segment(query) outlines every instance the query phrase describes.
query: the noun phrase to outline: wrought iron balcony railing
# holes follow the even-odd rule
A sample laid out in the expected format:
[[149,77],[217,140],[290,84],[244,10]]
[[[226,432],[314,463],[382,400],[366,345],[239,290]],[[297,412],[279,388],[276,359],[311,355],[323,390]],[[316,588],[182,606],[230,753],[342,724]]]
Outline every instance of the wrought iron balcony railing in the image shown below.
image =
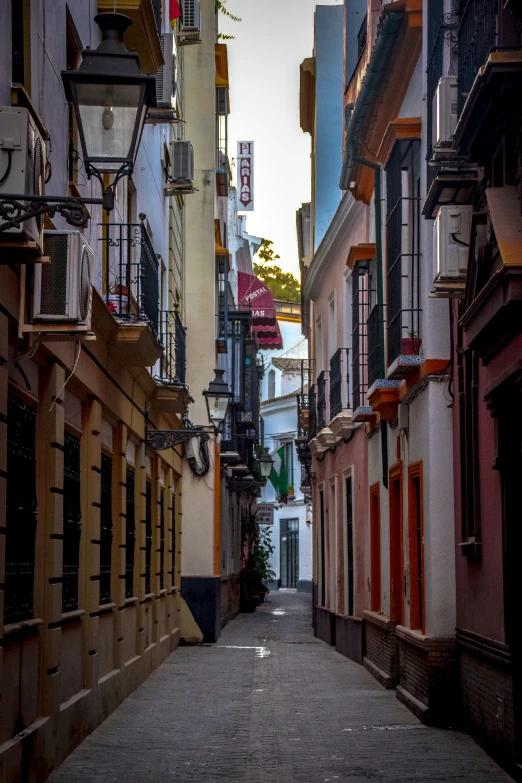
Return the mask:
[[164,351],[163,355],[158,364],[157,377],[162,383],[183,386],[186,382],[186,329],[183,325],[177,309],[172,311],[161,311],[159,319],[159,339]]
[[375,305],[369,314],[367,323],[368,331],[368,389],[378,379],[381,372],[381,363],[380,358],[383,348],[381,344],[382,326],[384,315],[383,307],[380,305]]
[[349,408],[349,349],[345,348],[339,348],[332,357],[330,361],[330,374],[329,378],[330,384],[329,392],[330,408],[330,420],[343,410]]
[[327,385],[328,371],[322,371],[317,379],[317,427],[319,431],[326,426],[327,416]]
[[498,4],[497,0],[461,0],[458,11],[459,15],[458,36],[458,110],[460,114],[480,67],[485,64],[491,50],[497,43],[497,16]]
[[102,286],[104,298],[109,309],[114,315],[121,319],[149,321],[157,334],[159,329],[159,262],[145,224],[106,223],[100,224],[103,253],[103,281]]
[[355,264],[352,277],[352,387],[353,410],[366,405],[366,396],[368,385],[368,319],[372,295],[370,274],[368,261],[360,261]]
[[309,389],[308,400],[309,406],[308,429],[308,437],[310,441],[316,436],[317,432],[317,390],[315,385],[311,385]]

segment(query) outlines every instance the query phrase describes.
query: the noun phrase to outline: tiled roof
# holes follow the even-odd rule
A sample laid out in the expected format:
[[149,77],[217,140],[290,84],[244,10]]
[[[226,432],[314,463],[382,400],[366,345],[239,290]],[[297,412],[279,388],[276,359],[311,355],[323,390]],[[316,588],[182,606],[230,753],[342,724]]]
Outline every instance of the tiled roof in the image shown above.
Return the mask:
[[278,358],[276,357],[271,360],[272,365],[284,372],[301,372],[302,361],[301,359],[289,358]]

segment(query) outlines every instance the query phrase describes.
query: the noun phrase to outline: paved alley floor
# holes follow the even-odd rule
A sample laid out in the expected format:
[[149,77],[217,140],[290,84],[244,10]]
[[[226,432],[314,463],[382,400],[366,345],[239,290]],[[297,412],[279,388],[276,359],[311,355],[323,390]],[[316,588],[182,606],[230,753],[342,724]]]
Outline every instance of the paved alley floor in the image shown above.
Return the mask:
[[310,598],[299,593],[272,593],[254,615],[241,615],[226,627],[217,645],[178,648],[52,775],[48,783],[221,783],[322,783],[326,781],[348,783],[374,781],[410,783],[425,781],[484,783],[507,783],[512,780],[467,736],[458,732],[426,728],[397,700],[394,692],[383,689],[365,670],[314,638],[310,624]]

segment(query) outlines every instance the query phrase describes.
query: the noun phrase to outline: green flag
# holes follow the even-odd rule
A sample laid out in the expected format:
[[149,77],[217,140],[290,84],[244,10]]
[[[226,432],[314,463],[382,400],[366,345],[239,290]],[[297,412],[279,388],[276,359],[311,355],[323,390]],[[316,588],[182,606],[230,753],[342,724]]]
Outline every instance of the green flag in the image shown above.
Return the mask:
[[274,462],[269,478],[280,500],[286,501],[288,494],[288,488],[285,458],[285,448],[283,445],[277,452],[272,455]]

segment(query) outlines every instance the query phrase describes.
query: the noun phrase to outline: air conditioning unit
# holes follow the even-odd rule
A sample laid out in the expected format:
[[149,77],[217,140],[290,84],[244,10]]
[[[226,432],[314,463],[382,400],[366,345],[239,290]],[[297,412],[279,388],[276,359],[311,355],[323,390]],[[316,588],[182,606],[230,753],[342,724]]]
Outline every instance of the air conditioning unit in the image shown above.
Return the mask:
[[180,25],[180,37],[197,42],[199,41],[201,31],[200,8],[200,0],[182,0],[182,17]]
[[174,141],[172,149],[173,150],[172,161],[172,179],[175,183],[179,181],[192,183],[194,178],[194,155],[192,143],[189,141]]
[[93,251],[79,231],[72,230],[58,231],[44,231],[44,244],[46,256],[50,257],[50,263],[36,265],[34,274],[33,305],[32,321],[38,323],[62,323],[66,322],[89,329],[91,320],[93,263]]
[[174,98],[176,91],[176,58],[174,52],[174,33],[166,33],[161,35],[161,42],[164,64],[159,67],[156,77],[156,86],[157,106],[161,108],[174,108]]
[[468,263],[473,208],[470,204],[462,206],[444,206],[440,207],[434,226],[433,242],[434,246],[434,270],[435,288],[439,284],[465,281]]
[[451,141],[457,124],[458,114],[458,86],[456,77],[448,76],[440,79],[433,98],[432,109],[432,144],[434,151],[438,148],[451,146]]
[[[43,195],[46,163],[45,143],[30,113],[25,107],[0,107],[0,194]],[[24,221],[19,227],[14,227],[2,233],[3,237],[12,241],[16,239],[35,242],[41,250],[43,242],[44,215]]]

